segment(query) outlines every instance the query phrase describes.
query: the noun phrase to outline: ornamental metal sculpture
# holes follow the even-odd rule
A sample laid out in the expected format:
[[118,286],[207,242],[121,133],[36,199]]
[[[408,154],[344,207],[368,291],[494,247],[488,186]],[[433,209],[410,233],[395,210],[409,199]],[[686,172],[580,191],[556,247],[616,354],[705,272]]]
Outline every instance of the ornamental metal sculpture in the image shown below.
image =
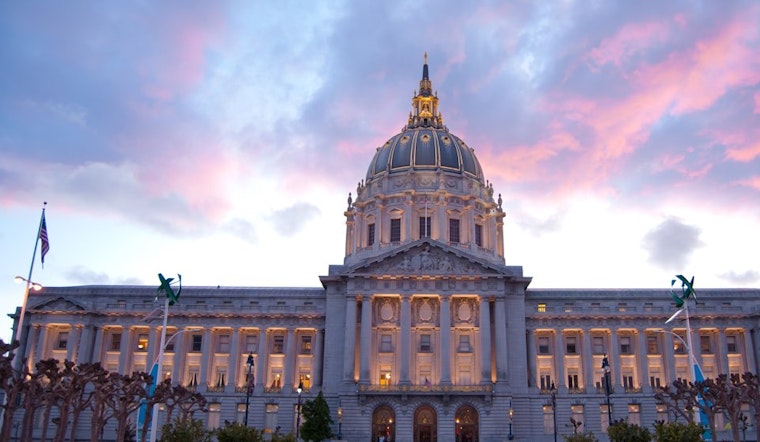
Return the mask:
[[182,278],[180,274],[178,274],[178,290],[176,293],[171,285],[175,278],[165,278],[160,272],[158,275],[161,285],[157,289],[157,295],[163,292],[169,300],[169,306],[173,305],[178,302],[181,293],[182,287],[181,282]]

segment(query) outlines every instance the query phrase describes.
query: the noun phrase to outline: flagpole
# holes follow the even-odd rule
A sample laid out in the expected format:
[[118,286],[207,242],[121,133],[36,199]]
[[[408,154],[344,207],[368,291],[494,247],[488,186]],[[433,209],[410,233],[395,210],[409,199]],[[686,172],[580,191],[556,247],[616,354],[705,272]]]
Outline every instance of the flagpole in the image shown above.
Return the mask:
[[[163,373],[163,368],[164,350],[166,338],[166,332],[168,321],[168,316],[170,299],[167,295],[165,299],[163,323],[161,334],[159,353],[157,363],[158,367],[157,376],[159,379]],[[153,406],[151,423],[150,438],[150,442],[155,442],[157,436],[159,408],[159,404],[156,402]],[[154,384],[158,385],[158,379],[154,379]]]
[[35,243],[29,271],[27,279],[25,281],[25,287],[23,299],[19,316],[17,321],[15,333],[13,340],[19,342],[19,346],[16,350],[14,357],[13,364],[13,369],[20,369],[20,366],[25,348],[21,348],[21,339],[23,331],[24,322],[30,287],[32,284],[32,277],[35,259],[40,237],[40,235],[45,217],[45,209],[47,202],[44,202],[37,233],[35,239]]

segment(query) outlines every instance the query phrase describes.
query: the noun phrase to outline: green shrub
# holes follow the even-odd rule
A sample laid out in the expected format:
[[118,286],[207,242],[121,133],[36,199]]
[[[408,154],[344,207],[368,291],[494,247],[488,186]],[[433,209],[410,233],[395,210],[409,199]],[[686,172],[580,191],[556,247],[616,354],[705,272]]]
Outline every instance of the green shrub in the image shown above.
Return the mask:
[[215,432],[218,442],[263,442],[265,439],[262,431],[252,427],[247,427],[239,423],[236,422],[232,423],[228,423],[223,427],[219,428]]
[[703,430],[701,426],[692,422],[692,423],[685,424],[677,422],[666,423],[661,421],[659,421],[654,424],[655,430],[655,440],[658,442],[697,442],[701,441],[701,437]]
[[638,425],[630,424],[623,420],[618,420],[608,427],[608,433],[610,442],[648,442],[652,441],[652,436],[649,430]]
[[582,433],[577,433],[570,435],[562,435],[564,441],[569,442],[599,442],[592,432],[580,432]]
[[173,422],[162,427],[160,442],[212,442],[212,432],[206,429],[201,420],[191,419],[181,420],[177,417]]

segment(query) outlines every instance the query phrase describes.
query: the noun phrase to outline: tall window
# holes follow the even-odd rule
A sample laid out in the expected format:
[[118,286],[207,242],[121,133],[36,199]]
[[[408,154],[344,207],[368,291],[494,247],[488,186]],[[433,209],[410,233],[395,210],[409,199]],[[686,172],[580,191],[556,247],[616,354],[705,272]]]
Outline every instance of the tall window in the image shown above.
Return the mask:
[[[600,408],[601,428],[602,432],[606,433],[610,424],[609,419],[608,406],[605,404],[601,405],[600,404]],[[610,405],[610,413],[612,407]]]
[[458,352],[463,353],[467,353],[471,352],[470,340],[470,336],[468,335],[460,335],[459,338],[459,344],[457,350]]
[[273,335],[272,349],[272,353],[275,354],[282,354],[284,351],[284,336],[282,335],[275,335],[274,337]]
[[592,339],[593,353],[596,354],[605,354],[604,342],[604,338],[601,336],[594,336]]
[[390,240],[393,244],[401,241],[401,219],[390,219]]
[[192,335],[191,352],[200,352],[202,349],[202,340],[203,336],[199,334],[195,334],[197,335]]
[[707,335],[701,335],[700,338],[700,345],[701,353],[704,354],[712,354],[712,348],[711,337]]
[[428,353],[431,352],[431,335],[429,334],[424,334],[420,335],[420,352],[424,353]]
[[236,414],[236,422],[240,424],[244,424],[245,418],[246,407],[245,403],[238,403],[236,409],[237,413]]
[[546,355],[550,354],[550,352],[549,337],[539,337],[538,340],[538,350],[539,354]]
[[110,350],[113,351],[119,351],[121,346],[121,342],[122,334],[120,333],[114,333],[111,335]]
[[475,224],[475,240],[476,246],[481,247],[483,246],[483,241],[482,236],[483,226],[479,224]]
[[551,379],[551,375],[547,373],[541,373],[540,376],[540,389],[543,391],[547,391],[551,389],[551,385],[552,383]]
[[382,334],[380,337],[380,347],[379,351],[384,353],[391,352],[393,351],[392,340],[392,336],[389,334]]
[[620,337],[620,353],[623,354],[630,354],[632,353],[631,342],[631,338],[627,336],[622,336],[624,337]]
[[144,334],[140,334],[138,335],[137,346],[136,351],[140,352],[144,352],[147,351],[148,343],[148,336],[150,336],[146,333]]
[[248,334],[250,335],[246,335],[245,352],[248,353],[257,353],[258,341],[258,335],[256,334]]
[[278,416],[279,404],[269,403],[271,404],[266,404],[265,425],[265,433],[271,434],[275,432],[279,428],[277,424],[278,422],[277,416]]
[[737,338],[735,335],[727,335],[726,337],[727,351],[729,353],[738,353]]
[[568,374],[568,383],[567,385],[570,390],[578,390],[579,388],[579,377],[577,371],[573,370],[571,370]]
[[628,423],[632,425],[636,425],[640,426],[641,422],[640,404],[628,404]]
[[367,244],[368,246],[372,246],[374,244],[375,240],[375,225],[376,224],[372,223],[368,225],[367,234]]
[[227,334],[223,334],[218,336],[217,349],[217,353],[225,353],[225,354],[230,352],[230,342],[231,336]]
[[648,354],[652,354],[654,355],[659,354],[659,347],[658,340],[657,336],[648,336],[647,339],[647,350]]
[[449,219],[449,242],[455,244],[460,242],[460,221],[457,219]]
[[419,217],[419,230],[421,238],[426,237],[431,237],[431,217],[427,216]]
[[310,335],[302,335],[301,337],[300,354],[311,354],[312,350],[312,336]]
[[166,336],[165,352],[174,352],[175,340],[176,339],[172,339],[176,333],[172,331],[167,331]]
[[566,353],[569,354],[577,354],[577,352],[576,337],[567,337],[566,340]]
[[572,416],[571,417],[576,423],[576,424],[580,423],[585,425],[584,410],[584,406],[581,404],[572,404],[571,407],[571,412]]
[[221,415],[221,403],[217,402],[213,402],[209,404],[208,415],[208,420],[207,424],[209,429],[215,429],[220,427],[221,421],[220,419]]
[[554,413],[552,405],[543,405],[542,409],[543,413],[543,425],[545,434],[552,434],[554,431],[554,418],[553,420]]
[[66,349],[67,347],[68,340],[69,336],[68,332],[61,331],[63,332],[59,332],[58,336],[57,345],[57,349]]

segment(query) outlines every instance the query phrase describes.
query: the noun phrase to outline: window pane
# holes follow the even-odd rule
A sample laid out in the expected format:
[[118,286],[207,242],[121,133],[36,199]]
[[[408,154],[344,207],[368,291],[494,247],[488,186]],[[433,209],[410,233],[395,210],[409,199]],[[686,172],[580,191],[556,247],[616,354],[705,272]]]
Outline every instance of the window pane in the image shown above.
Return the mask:
[[400,242],[401,238],[401,219],[391,219],[390,242]]
[[460,243],[460,233],[459,229],[460,225],[458,219],[449,219],[449,243]]

